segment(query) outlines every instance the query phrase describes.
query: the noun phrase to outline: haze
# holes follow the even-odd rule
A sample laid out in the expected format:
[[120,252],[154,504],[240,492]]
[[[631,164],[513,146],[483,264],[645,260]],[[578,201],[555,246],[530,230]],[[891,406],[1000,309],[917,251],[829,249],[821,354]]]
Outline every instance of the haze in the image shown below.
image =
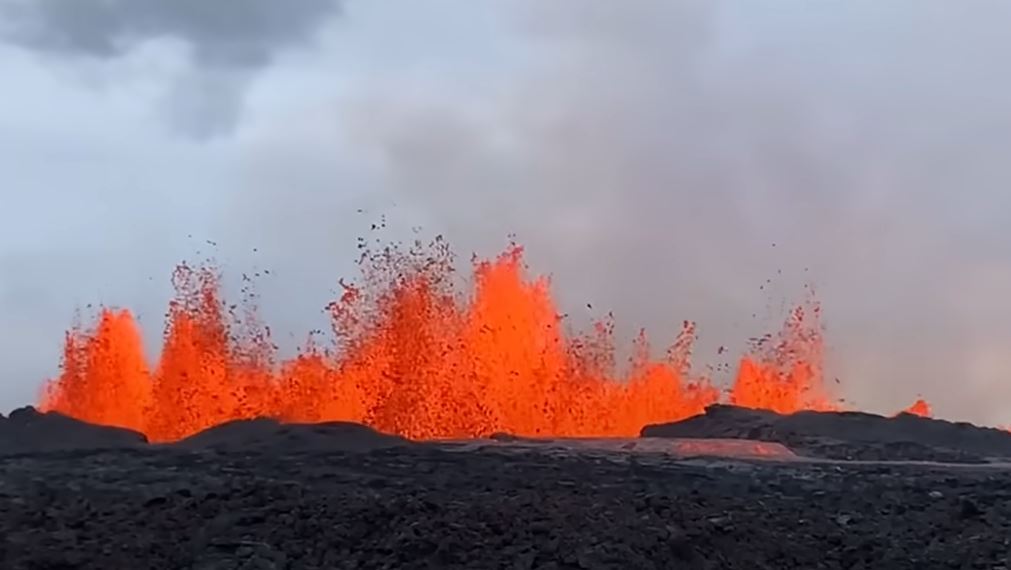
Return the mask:
[[78,307],[101,303],[130,307],[139,314],[154,353],[175,262],[215,256],[234,285],[243,271],[272,270],[258,281],[263,315],[286,350],[296,347],[310,330],[327,326],[322,311],[339,276],[355,277],[356,239],[385,215],[383,239],[446,234],[465,265],[470,253],[494,255],[514,236],[526,246],[532,270],[551,274],[557,296],[575,324],[612,310],[624,335],[645,326],[657,344],[671,341],[685,318],[700,323],[699,364],[721,364],[755,334],[775,331],[788,308],[813,284],[826,314],[830,378],[839,377],[841,395],[859,408],[890,413],[925,395],[941,417],[1011,424],[1011,161],[1011,85],[1004,72],[1011,48],[1006,32],[1011,5],[995,1],[807,2],[393,1],[197,1],[0,0],[0,69],[5,79],[0,126],[0,410],[31,403],[43,379],[57,374],[63,334]]

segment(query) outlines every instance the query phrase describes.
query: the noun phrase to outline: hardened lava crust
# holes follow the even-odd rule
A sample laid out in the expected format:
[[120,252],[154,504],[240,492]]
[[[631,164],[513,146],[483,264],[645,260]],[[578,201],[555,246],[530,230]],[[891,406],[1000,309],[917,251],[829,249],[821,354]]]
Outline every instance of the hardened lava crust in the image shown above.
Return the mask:
[[717,451],[693,441],[667,448],[663,440],[533,442],[504,436],[484,442],[414,443],[350,424],[286,426],[261,420],[220,427],[178,445],[150,447],[129,433],[103,431],[106,442],[78,433],[74,444],[14,448],[11,422],[47,422],[46,415],[23,411],[2,423],[0,467],[0,567],[7,569],[119,569],[530,568],[560,569],[643,568],[737,569],[826,568],[1011,568],[1011,470],[998,462],[959,464],[810,460],[775,447],[732,442],[733,457],[690,457],[690,453]]

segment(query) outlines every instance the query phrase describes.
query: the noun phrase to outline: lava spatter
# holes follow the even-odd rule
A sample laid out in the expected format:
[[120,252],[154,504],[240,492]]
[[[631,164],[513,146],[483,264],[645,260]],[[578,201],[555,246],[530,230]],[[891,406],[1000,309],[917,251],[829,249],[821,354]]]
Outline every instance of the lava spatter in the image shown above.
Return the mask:
[[[522,247],[512,246],[495,259],[474,262],[469,288],[461,288],[454,272],[453,257],[445,241],[437,240],[426,247],[388,248],[363,256],[360,281],[343,285],[343,294],[329,307],[335,338],[332,350],[311,346],[292,359],[277,359],[266,329],[256,318],[244,320],[240,332],[221,298],[218,274],[210,268],[178,267],[173,277],[177,293],[171,302],[160,357],[153,366],[147,363],[136,323],[128,311],[104,309],[91,329],[77,328],[68,331],[61,374],[44,388],[40,407],[96,423],[126,427],[144,432],[153,441],[174,441],[228,420],[266,416],[292,421],[348,420],[416,439],[478,437],[502,431],[527,436],[634,436],[646,424],[672,421],[695,415],[722,398],[708,378],[692,373],[689,360],[695,327],[690,322],[663,358],[652,358],[645,332],[637,340],[631,365],[622,373],[616,367],[612,324],[604,320],[587,333],[567,334],[546,278],[526,276]],[[820,326],[816,307],[794,311],[773,347],[744,356],[728,398],[732,404],[787,412],[803,409],[833,409],[831,396],[822,383]]]

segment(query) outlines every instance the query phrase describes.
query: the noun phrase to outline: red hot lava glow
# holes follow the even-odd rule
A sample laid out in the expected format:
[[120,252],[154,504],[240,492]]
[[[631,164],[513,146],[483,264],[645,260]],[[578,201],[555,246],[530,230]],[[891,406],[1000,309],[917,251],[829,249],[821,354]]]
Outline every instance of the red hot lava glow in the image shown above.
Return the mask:
[[[75,328],[67,332],[61,374],[44,388],[39,407],[95,423],[144,431],[152,441],[173,441],[229,420],[265,416],[300,422],[349,420],[415,439],[481,437],[497,431],[529,436],[635,436],[644,425],[681,419],[700,413],[707,405],[723,400],[737,405],[785,412],[835,409],[834,401],[823,383],[820,327],[817,305],[796,308],[777,337],[741,358],[735,380],[725,397],[708,379],[692,372],[689,363],[695,326],[688,322],[662,358],[653,358],[644,333],[636,341],[631,365],[617,373],[612,324],[606,321],[581,334],[566,334],[545,278],[525,277],[521,247],[511,247],[494,260],[474,263],[470,290],[460,293],[453,285],[452,254],[441,239],[429,246],[405,251],[393,247],[362,257],[363,279],[358,285],[343,285],[343,295],[328,306],[336,341],[332,349],[321,349],[312,342],[294,359],[278,360],[266,329],[250,307],[246,319],[233,319],[220,295],[218,274],[209,268],[178,267],[173,276],[177,294],[170,304],[160,357],[152,366],[145,357],[138,325],[130,311],[103,309],[92,328]],[[912,413],[930,413],[926,402],[917,402]]]

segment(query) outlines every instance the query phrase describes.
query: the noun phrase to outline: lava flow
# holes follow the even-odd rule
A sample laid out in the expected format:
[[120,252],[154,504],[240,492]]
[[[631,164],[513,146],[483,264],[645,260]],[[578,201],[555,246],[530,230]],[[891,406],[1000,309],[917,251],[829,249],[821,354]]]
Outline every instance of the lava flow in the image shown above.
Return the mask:
[[145,359],[139,328],[128,310],[103,309],[92,328],[76,327],[67,333],[61,374],[44,388],[39,407],[95,423],[141,430],[153,441],[173,441],[229,420],[267,416],[300,423],[348,419],[416,439],[482,437],[497,431],[532,436],[635,436],[645,424],[677,420],[700,413],[708,405],[724,399],[736,405],[791,412],[803,409],[831,410],[836,406],[822,382],[820,325],[816,305],[795,309],[782,332],[741,358],[736,378],[726,396],[705,377],[693,373],[689,364],[695,325],[686,322],[682,333],[661,359],[652,357],[645,333],[637,339],[631,365],[617,371],[612,325],[606,321],[581,334],[566,334],[545,278],[526,278],[520,247],[511,247],[494,260],[475,262],[469,291],[459,292],[453,283],[452,255],[442,239],[428,247],[405,250],[390,248],[362,257],[363,280],[355,286],[342,283],[343,293],[329,308],[336,343],[326,350],[312,343],[291,360],[277,360],[267,327],[260,325],[251,306],[244,319],[232,318],[220,295],[218,274],[210,268],[180,266],[173,275],[177,293],[169,307],[163,345],[155,366]]

